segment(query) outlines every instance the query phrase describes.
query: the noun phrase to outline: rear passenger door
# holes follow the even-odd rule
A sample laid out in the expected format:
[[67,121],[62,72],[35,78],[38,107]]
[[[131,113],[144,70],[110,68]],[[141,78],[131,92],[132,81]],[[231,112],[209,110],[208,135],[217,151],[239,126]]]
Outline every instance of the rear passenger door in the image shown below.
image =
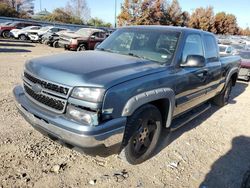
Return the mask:
[[212,35],[206,34],[205,33],[204,38],[205,54],[206,62],[206,66],[208,71],[207,78],[207,97],[209,97],[209,95],[213,95],[217,93],[218,87],[220,87],[221,80],[222,76],[221,64],[219,56],[219,52],[217,43],[215,39]]

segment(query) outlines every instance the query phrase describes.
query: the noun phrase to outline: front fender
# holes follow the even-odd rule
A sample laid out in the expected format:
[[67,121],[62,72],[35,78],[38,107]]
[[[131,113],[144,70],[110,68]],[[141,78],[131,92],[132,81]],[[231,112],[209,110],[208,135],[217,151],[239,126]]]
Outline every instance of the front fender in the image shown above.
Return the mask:
[[167,114],[166,115],[166,127],[169,127],[171,124],[173,114],[175,105],[175,94],[173,90],[169,88],[158,88],[160,89],[156,89],[144,92],[130,98],[125,105],[122,112],[122,116],[131,116],[135,111],[137,109],[143,105],[157,100],[164,99],[168,99],[169,101],[169,109]]

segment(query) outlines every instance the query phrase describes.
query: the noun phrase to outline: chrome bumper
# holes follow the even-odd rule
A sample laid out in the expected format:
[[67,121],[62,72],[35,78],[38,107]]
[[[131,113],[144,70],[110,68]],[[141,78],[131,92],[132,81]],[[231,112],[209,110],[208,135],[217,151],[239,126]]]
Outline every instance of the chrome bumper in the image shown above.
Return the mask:
[[58,139],[67,144],[83,148],[89,148],[98,146],[103,144],[107,147],[111,146],[118,143],[122,142],[123,133],[126,123],[126,118],[120,118],[112,120],[100,125],[95,127],[91,127],[86,125],[81,125],[69,119],[62,114],[57,114],[41,108],[36,105],[28,99],[25,95],[22,86],[18,86],[14,88],[13,92],[15,99],[16,105],[18,109],[22,115],[34,128],[43,133],[45,133],[50,137]]

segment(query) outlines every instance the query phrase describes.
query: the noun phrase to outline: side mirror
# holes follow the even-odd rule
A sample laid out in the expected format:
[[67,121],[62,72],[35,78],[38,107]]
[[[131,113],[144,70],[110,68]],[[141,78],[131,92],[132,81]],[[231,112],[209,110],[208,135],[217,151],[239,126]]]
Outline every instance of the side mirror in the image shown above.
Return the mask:
[[198,55],[188,55],[185,63],[181,64],[181,67],[204,67],[205,65],[205,60],[204,56]]
[[89,38],[93,39],[97,38],[93,35]]

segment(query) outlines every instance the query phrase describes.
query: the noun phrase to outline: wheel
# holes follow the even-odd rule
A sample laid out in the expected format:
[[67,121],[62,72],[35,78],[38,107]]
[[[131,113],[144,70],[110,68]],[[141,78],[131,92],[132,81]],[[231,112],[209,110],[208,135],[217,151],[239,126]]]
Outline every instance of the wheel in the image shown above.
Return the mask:
[[221,107],[229,103],[227,102],[229,101],[232,88],[232,78],[227,84],[225,90],[218,95],[214,97],[213,101],[216,105]]
[[3,38],[10,38],[10,31],[3,31],[2,34]]
[[24,40],[22,41],[27,40],[27,37],[26,36],[22,34],[22,35],[19,36],[19,40]]
[[77,49],[77,51],[85,51],[86,49],[87,48],[83,45],[80,45]]
[[53,42],[53,47],[55,48],[59,48],[59,45],[58,41],[54,41],[56,42]]
[[49,43],[49,41],[48,40],[44,40],[42,43],[46,45],[50,44]]
[[[127,124],[125,130],[125,135],[124,135],[126,145],[123,148],[119,156],[125,161],[129,163],[134,165],[139,164],[150,158],[153,152],[157,145],[160,135],[162,127],[162,117],[160,112],[156,106],[148,104],[141,107],[133,113],[133,115],[128,118]],[[126,142],[127,138],[127,144]]]

